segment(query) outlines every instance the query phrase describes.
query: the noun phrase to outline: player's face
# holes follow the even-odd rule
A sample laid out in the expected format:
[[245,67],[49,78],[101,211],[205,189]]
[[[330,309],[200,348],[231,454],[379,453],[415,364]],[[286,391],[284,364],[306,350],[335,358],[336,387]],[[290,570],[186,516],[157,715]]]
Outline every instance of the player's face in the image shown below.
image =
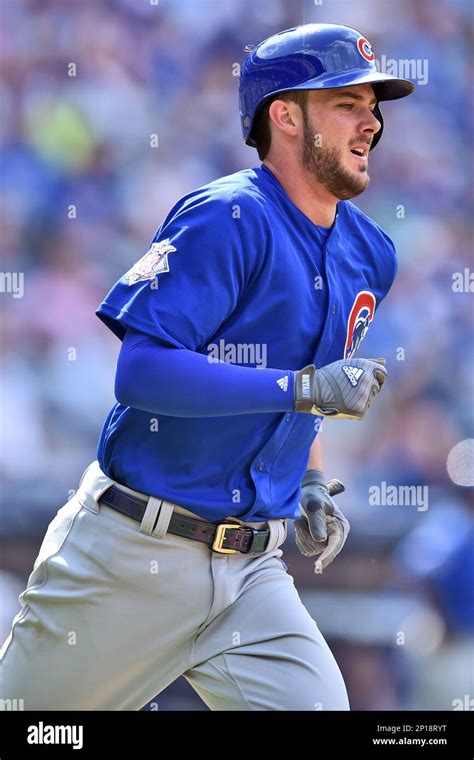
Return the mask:
[[380,128],[380,123],[372,113],[377,102],[371,85],[359,85],[351,87],[309,92],[307,107],[303,112],[303,138],[301,159],[305,169],[313,173],[318,182],[322,184],[338,199],[348,199],[358,195],[365,190],[370,180],[368,172],[368,153],[374,135]]

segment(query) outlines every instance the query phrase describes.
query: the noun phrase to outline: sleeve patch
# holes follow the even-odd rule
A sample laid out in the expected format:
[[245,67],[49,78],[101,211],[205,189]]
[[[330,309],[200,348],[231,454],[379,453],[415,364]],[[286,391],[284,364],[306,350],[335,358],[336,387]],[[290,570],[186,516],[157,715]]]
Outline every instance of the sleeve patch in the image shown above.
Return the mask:
[[174,246],[170,244],[169,239],[166,239],[159,242],[154,242],[144,256],[132,266],[125,276],[130,286],[140,281],[153,280],[156,275],[162,273],[169,272],[168,254],[177,250]]

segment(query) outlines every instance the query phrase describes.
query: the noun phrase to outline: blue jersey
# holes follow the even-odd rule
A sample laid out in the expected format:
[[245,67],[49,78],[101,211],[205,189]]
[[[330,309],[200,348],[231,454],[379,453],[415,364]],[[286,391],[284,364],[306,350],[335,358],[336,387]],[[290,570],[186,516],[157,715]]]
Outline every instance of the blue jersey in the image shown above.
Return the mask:
[[[172,348],[183,348],[246,366],[298,370],[313,362],[317,368],[355,353],[396,274],[396,258],[393,243],[375,222],[348,201],[339,201],[334,223],[329,231],[316,226],[291,200],[273,174],[264,165],[225,176],[181,198],[159,227],[146,254],[114,286],[96,313],[121,340],[129,326]],[[150,413],[116,403],[106,418],[98,446],[98,463],[111,478],[138,491],[175,502],[211,521],[232,515],[248,521],[299,517],[300,486],[320,419],[310,414],[291,412],[212,417],[181,417]]]

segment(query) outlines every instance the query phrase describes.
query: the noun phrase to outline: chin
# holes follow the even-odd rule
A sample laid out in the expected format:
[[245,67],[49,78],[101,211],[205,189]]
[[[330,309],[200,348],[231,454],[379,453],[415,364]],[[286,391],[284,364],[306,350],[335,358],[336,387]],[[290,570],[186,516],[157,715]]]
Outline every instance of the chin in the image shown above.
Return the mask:
[[353,180],[352,185],[354,188],[359,188],[357,192],[361,192],[367,188],[370,182],[370,176],[365,170],[363,173],[359,172],[353,175]]
[[367,188],[369,184],[370,180],[369,175],[365,175],[364,179],[357,178],[360,181],[348,183],[346,187],[339,193],[339,200],[348,200],[357,196],[364,192]]

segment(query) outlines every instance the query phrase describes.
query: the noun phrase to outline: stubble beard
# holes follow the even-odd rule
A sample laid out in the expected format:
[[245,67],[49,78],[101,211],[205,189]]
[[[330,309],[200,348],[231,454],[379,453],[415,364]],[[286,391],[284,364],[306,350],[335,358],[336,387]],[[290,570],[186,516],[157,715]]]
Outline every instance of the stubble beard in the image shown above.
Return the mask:
[[341,200],[347,200],[357,196],[365,190],[370,182],[370,178],[366,170],[360,170],[360,172],[351,172],[345,169],[342,165],[338,149],[334,147],[330,148],[318,147],[315,143],[315,136],[317,132],[310,123],[306,112],[303,110],[304,132],[303,138],[302,157],[303,167],[312,174],[319,184],[323,185],[333,196]]

